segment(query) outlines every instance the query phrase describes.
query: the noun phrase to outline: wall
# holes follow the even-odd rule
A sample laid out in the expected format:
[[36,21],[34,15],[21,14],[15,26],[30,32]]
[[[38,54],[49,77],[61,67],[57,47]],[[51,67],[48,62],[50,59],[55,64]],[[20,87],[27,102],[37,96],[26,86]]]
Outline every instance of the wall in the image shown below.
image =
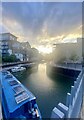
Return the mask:
[[48,75],[52,73],[53,75],[60,74],[70,77],[76,79],[78,76],[80,72],[81,71],[77,69],[76,71],[76,68],[71,68],[67,66],[67,67],[62,66],[64,67],[61,66],[61,68],[58,64],[58,66],[55,66],[51,64],[47,64],[47,68],[46,66],[47,71],[46,69]]

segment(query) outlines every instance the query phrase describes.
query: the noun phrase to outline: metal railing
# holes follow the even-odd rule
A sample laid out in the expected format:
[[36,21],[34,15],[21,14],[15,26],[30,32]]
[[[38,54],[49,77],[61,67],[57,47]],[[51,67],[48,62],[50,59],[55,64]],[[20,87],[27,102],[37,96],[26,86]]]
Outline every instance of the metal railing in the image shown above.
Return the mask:
[[79,118],[79,113],[80,115],[81,108],[83,101],[83,93],[84,89],[83,91],[84,79],[84,69],[82,69],[76,80],[75,82],[74,80],[74,84],[75,85],[71,86],[71,92],[69,93],[67,93],[66,104],[67,105],[65,105],[61,103],[57,104],[59,105],[53,109],[52,113],[51,118]]
[[82,68],[82,64],[80,63],[66,63],[68,64],[63,63],[61,64],[51,64],[54,66],[64,68],[77,70],[81,70]]
[[82,103],[83,97],[83,87],[84,75],[82,70],[77,78],[75,82],[74,80],[74,84],[75,85],[71,86],[71,93],[67,93],[66,105],[68,108],[68,113],[67,117],[70,118],[75,118],[79,117],[79,115]]

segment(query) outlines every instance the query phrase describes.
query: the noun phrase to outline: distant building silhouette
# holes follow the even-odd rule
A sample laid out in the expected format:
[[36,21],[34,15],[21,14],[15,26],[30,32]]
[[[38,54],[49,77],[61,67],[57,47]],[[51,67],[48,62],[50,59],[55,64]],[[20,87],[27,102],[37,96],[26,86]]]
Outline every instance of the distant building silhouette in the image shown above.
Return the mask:
[[55,44],[53,45],[57,47],[53,48],[56,50],[54,50],[54,54],[55,58],[54,56],[54,61],[57,62],[63,60],[67,59],[65,60],[68,62],[72,62],[72,61],[80,63],[82,62],[84,54],[84,46],[83,48],[84,43],[84,39],[82,38],[77,38],[77,42],[71,43],[67,42],[69,43],[63,43]]

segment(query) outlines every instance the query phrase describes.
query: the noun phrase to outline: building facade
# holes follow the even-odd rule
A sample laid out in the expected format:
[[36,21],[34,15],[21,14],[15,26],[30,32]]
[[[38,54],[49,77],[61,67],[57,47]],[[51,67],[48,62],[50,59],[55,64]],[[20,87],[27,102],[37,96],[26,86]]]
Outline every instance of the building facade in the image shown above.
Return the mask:
[[83,41],[82,43],[83,39],[82,38],[78,38],[77,41],[78,42],[70,43],[64,43],[56,44],[55,50],[54,55],[55,53],[54,61],[56,62],[60,61],[64,59],[66,59],[67,63],[68,62],[70,61],[71,63],[71,60],[75,62],[77,62],[81,63],[83,58],[82,53],[83,55]]
[[0,53],[2,56],[3,57],[7,55],[12,55],[12,54],[16,56],[16,58],[20,60],[21,61],[28,61],[29,59],[29,58],[31,51],[31,47],[29,43],[30,42],[25,42],[19,43],[21,42],[17,41],[17,37],[10,33],[3,33],[1,34],[0,35]]
[[13,35],[10,33],[4,33],[0,34],[0,51],[2,55],[3,56],[7,55],[11,55],[13,52],[13,44],[16,40],[17,42],[17,37]]
[[12,55],[12,54],[16,56],[16,58],[20,60],[21,61],[23,61],[23,55],[22,51],[24,50],[22,50],[20,42],[17,41],[17,37],[10,33],[4,33],[0,34],[0,52],[3,58],[4,57],[8,55]]

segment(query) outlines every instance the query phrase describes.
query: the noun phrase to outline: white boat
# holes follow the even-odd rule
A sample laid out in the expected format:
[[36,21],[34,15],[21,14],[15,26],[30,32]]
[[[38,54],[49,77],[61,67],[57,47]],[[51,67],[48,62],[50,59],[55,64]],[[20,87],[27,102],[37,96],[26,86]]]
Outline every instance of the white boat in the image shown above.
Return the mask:
[[17,66],[11,69],[12,72],[17,72],[22,71],[27,69],[25,67]]

